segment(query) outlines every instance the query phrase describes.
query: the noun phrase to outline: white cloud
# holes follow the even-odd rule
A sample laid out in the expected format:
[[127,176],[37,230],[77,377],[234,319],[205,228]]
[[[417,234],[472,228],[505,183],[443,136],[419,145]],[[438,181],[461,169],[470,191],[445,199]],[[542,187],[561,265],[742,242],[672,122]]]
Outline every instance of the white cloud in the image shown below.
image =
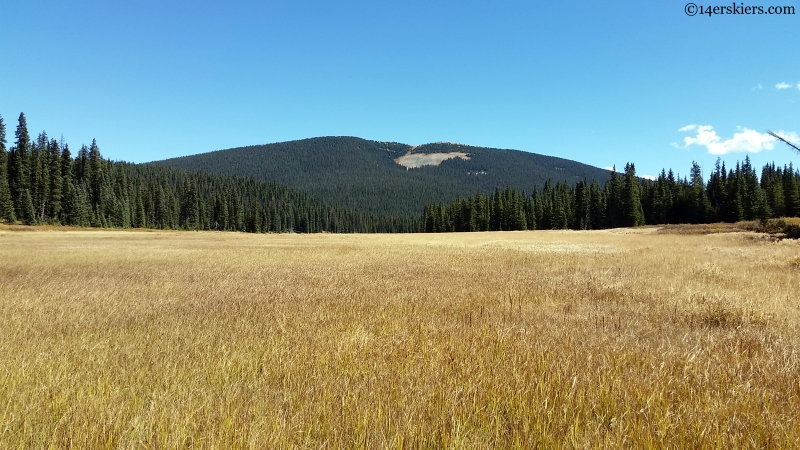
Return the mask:
[[658,179],[654,176],[652,175],[648,175],[647,174],[639,176],[644,179],[650,180],[654,180]]
[[800,90],[800,83],[798,83],[796,87],[797,87],[798,90]]
[[790,84],[783,82],[782,82],[775,85],[775,88],[779,90],[788,89],[792,87]]
[[758,84],[754,87],[752,89],[753,91],[758,90],[762,90],[763,88],[762,84],[758,83],[760,84]]
[[612,166],[606,166],[602,168],[609,171],[615,171],[615,168]]
[[[685,137],[683,149],[694,145],[706,147],[709,154],[718,155],[746,152],[757,153],[763,150],[772,150],[777,140],[773,136],[750,129],[741,127],[737,127],[738,132],[734,133],[733,137],[729,139],[723,140],[710,125],[689,125],[680,129],[679,131],[696,131],[695,137]],[[777,131],[776,133],[791,143],[800,142],[800,137],[794,132]]]

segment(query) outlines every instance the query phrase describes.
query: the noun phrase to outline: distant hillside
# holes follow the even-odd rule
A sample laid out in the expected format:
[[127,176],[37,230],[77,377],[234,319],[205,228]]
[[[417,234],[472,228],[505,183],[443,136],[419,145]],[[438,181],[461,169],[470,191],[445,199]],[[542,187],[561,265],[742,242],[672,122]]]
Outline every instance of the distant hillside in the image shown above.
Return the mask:
[[[504,150],[447,143],[427,144],[415,147],[398,143],[371,141],[353,137],[322,137],[296,141],[236,148],[154,162],[150,164],[190,170],[250,177],[277,182],[308,193],[323,200],[351,208],[375,213],[399,215],[420,215],[425,204],[449,201],[457,197],[466,197],[475,193],[476,189],[488,191],[507,186],[528,192],[535,186],[542,186],[547,179],[572,183],[585,179],[603,182],[610,176],[608,171],[574,161],[515,150]],[[412,168],[406,167],[430,162],[440,163]],[[394,160],[406,156],[403,166]],[[454,155],[430,155],[435,154],[458,153]]]

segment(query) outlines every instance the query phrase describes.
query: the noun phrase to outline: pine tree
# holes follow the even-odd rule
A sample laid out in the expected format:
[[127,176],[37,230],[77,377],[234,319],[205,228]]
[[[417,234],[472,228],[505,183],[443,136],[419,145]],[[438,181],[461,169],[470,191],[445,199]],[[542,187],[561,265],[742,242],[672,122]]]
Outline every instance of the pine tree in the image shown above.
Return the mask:
[[700,166],[693,160],[690,173],[691,181],[691,193],[689,218],[691,222],[696,224],[701,223],[705,223],[711,208],[710,202],[708,200]]
[[31,152],[31,176],[30,185],[34,208],[38,222],[45,222],[47,219],[46,215],[50,196],[49,157],[49,140],[47,135],[44,131],[39,134],[36,143],[32,145]]
[[16,140],[15,144],[10,153],[8,167],[10,192],[14,201],[15,212],[18,217],[24,217],[23,210],[28,205],[24,205],[25,191],[29,189],[30,185],[30,138],[27,128],[27,122],[24,113],[20,113],[18,124],[15,134]]
[[154,198],[155,208],[155,212],[154,227],[160,229],[166,229],[170,228],[169,221],[169,217],[167,201],[165,190],[161,184],[157,184]]
[[[73,172],[73,166],[74,162],[72,158],[71,153],[67,144],[60,145],[62,149],[61,160],[61,170],[62,180],[67,180],[71,182],[74,178],[76,178]],[[62,185],[62,195],[66,194],[66,186]]]
[[590,228],[591,220],[591,197],[589,192],[589,188],[585,180],[582,180],[577,183],[574,188],[574,220],[571,226],[574,229],[582,230]]
[[742,184],[740,167],[737,162],[736,172],[732,168],[729,172],[726,181],[726,193],[727,203],[725,207],[725,218],[727,222],[737,222],[743,220],[744,216],[744,211],[742,199]]
[[609,181],[604,185],[604,192],[606,200],[606,216],[607,226],[610,228],[614,228],[622,226],[622,186],[614,165]]
[[66,224],[78,226],[90,226],[90,208],[88,202],[88,195],[84,185],[78,184],[70,180],[66,185],[66,189],[64,197],[63,210],[64,220]]
[[54,221],[58,222],[61,213],[62,189],[63,184],[61,166],[61,150],[58,142],[54,139],[50,141],[49,152],[49,156],[50,196],[48,216]]
[[186,230],[195,230],[200,228],[200,213],[199,202],[197,192],[197,187],[194,182],[187,179],[184,182],[181,194],[181,218],[180,220]]
[[599,185],[596,180],[592,180],[589,191],[590,197],[590,223],[586,225],[590,229],[600,229],[605,228],[605,207],[603,195]]
[[532,196],[525,199],[525,203],[524,203],[526,222],[528,230],[536,230],[537,226],[535,214],[535,208],[534,197]]
[[656,224],[662,224],[666,223],[671,200],[667,186],[666,174],[663,168],[661,173],[657,179],[653,188],[650,221],[649,223]]
[[552,226],[553,229],[564,229],[568,228],[568,220],[564,202],[561,196],[556,196],[554,203],[554,216]]
[[776,216],[781,217],[786,214],[786,198],[783,187],[784,185],[783,178],[781,175],[779,168],[777,172],[769,170],[766,166],[762,172],[761,183],[766,197],[766,201],[772,211]]
[[800,216],[800,181],[798,181],[798,177],[794,170],[793,165],[790,163],[788,167],[784,167],[782,184],[783,182],[784,202],[785,214],[788,216],[792,216],[796,217]]
[[638,179],[635,174],[635,166],[631,163],[627,163],[625,169],[624,181],[621,198],[622,198],[622,224],[625,226],[639,226],[644,225],[644,215],[641,203],[640,188]]
[[29,190],[27,189],[21,193],[19,203],[22,205],[21,216],[23,223],[27,225],[32,225],[36,224],[36,216],[31,195]]
[[87,146],[82,145],[80,150],[79,150],[73,165],[73,175],[76,181],[82,183],[84,180],[91,179],[91,167],[89,163],[89,151]]
[[144,194],[145,188],[140,184],[136,192],[136,205],[135,205],[133,225],[136,228],[144,228],[148,226],[147,221],[147,216],[145,207]]
[[8,182],[8,155],[6,151],[6,134],[5,125],[1,115],[0,118],[0,219],[8,223],[12,223],[16,222],[16,217],[10,188]]
[[753,169],[748,155],[742,165],[739,173],[739,177],[741,193],[741,201],[743,209],[743,218],[746,220],[752,220],[756,218],[757,205],[759,201],[757,191],[759,188],[758,180],[755,172]]
[[716,221],[724,221],[724,208],[727,203],[725,186],[726,176],[724,162],[720,167],[721,159],[717,158],[714,171],[711,175],[708,183],[706,187],[707,196],[711,207],[710,215],[709,219]]
[[89,180],[89,184],[91,195],[91,204],[96,208],[101,202],[101,191],[104,180],[103,161],[95,139],[93,139],[91,146],[88,150],[88,160],[89,170],[87,176]]
[[766,224],[772,213],[767,202],[766,196],[764,192],[761,188],[757,188],[754,192],[754,204],[753,206],[755,218],[759,220],[762,224]]

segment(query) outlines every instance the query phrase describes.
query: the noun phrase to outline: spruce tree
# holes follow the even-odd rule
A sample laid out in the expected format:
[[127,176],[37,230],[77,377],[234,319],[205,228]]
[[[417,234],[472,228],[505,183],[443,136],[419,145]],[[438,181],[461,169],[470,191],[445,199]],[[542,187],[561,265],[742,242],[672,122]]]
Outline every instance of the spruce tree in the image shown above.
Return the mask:
[[606,219],[608,228],[614,228],[622,226],[622,186],[614,165],[609,181],[604,185],[604,192],[606,200]]
[[101,203],[101,191],[105,176],[102,158],[95,139],[93,138],[91,146],[88,150],[88,156],[89,172],[88,176],[89,180],[89,186],[91,190],[91,204],[96,207],[97,205]]
[[568,220],[564,202],[561,196],[556,196],[554,204],[554,217],[552,223],[552,229],[564,229],[568,228]]
[[782,176],[778,175],[773,177],[767,181],[767,185],[764,191],[766,195],[766,201],[776,216],[779,217],[786,215],[786,197],[784,193]]
[[622,194],[622,218],[624,226],[639,226],[644,225],[644,216],[641,201],[639,181],[635,174],[635,167],[633,163],[626,164]]
[[49,159],[50,193],[49,210],[48,214],[52,220],[58,222],[61,212],[62,190],[63,182],[61,168],[61,150],[58,142],[54,139],[50,141],[49,152]]
[[71,181],[67,184],[67,188],[64,200],[64,215],[66,223],[70,225],[81,226],[90,226],[91,209],[88,202],[88,195],[85,184],[78,184]]
[[133,225],[136,228],[143,228],[147,227],[147,216],[144,204],[144,189],[141,185],[137,188],[136,197],[136,201]]
[[25,200],[25,191],[29,189],[30,185],[30,138],[27,128],[27,122],[24,113],[20,113],[17,127],[15,133],[16,140],[15,145],[12,149],[9,160],[9,183],[10,189],[15,205],[14,204],[17,217],[24,217],[23,210],[28,205],[24,205]]
[[32,199],[29,189],[25,189],[20,196],[19,202],[22,206],[21,213],[21,218],[24,224],[28,225],[32,225],[36,224],[36,217]]
[[790,163],[788,167],[784,167],[783,176],[784,196],[785,214],[788,216],[792,216],[796,217],[800,216],[800,182],[798,181],[798,177],[794,170],[793,165]]
[[45,215],[50,195],[49,160],[49,141],[46,132],[42,131],[39,135],[36,142],[31,146],[31,174],[30,187],[34,208],[38,222],[44,222],[46,219]]
[[5,125],[0,115],[0,219],[8,223],[14,223],[16,219],[10,188],[8,182],[8,155],[6,151],[6,134]]
[[[61,145],[62,149],[61,160],[61,171],[62,179],[71,182],[75,177],[73,171],[73,166],[74,162],[72,158],[71,153],[67,144],[63,144],[65,145]],[[62,182],[62,195],[66,194],[66,187]]]
[[772,213],[769,206],[767,202],[766,196],[764,192],[761,188],[757,188],[754,192],[754,204],[753,206],[755,218],[759,220],[762,224],[766,224]]
[[580,230],[589,229],[591,222],[591,199],[588,186],[585,180],[582,180],[577,183],[574,188],[574,206],[575,216],[572,228]]
[[707,198],[701,168],[694,160],[690,171],[691,183],[691,193],[690,206],[691,210],[689,216],[691,223],[705,223],[710,207],[710,203]]
[[590,229],[600,229],[605,228],[605,207],[603,195],[597,180],[592,180],[589,191],[590,199],[590,222],[586,225]]

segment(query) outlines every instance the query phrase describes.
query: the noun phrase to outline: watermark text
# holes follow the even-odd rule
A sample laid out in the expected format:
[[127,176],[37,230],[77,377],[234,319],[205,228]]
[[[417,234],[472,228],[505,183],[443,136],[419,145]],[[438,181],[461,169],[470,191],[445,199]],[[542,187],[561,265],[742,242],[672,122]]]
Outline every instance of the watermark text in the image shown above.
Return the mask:
[[746,5],[743,3],[736,4],[735,2],[729,5],[718,5],[714,6],[700,5],[693,3],[687,3],[684,10],[687,16],[706,15],[710,17],[714,15],[795,15],[795,6],[760,6]]

